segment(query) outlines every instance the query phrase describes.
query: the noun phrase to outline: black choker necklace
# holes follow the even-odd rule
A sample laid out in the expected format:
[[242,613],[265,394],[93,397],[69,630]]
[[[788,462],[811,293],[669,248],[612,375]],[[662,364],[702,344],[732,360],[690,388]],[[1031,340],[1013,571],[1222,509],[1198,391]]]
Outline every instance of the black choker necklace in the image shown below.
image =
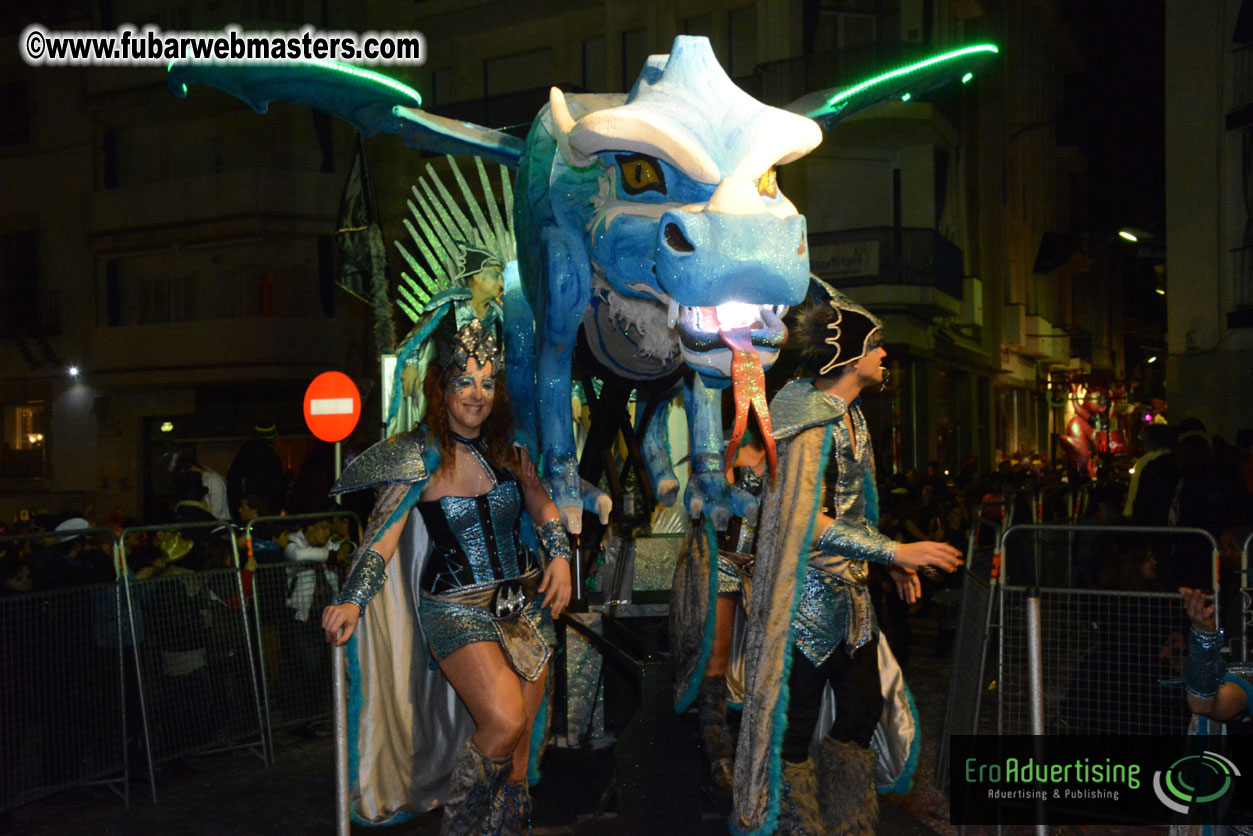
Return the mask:
[[449,430],[450,434],[454,439],[456,441],[472,447],[477,445],[481,440],[481,435],[474,438],[466,438],[453,431]]

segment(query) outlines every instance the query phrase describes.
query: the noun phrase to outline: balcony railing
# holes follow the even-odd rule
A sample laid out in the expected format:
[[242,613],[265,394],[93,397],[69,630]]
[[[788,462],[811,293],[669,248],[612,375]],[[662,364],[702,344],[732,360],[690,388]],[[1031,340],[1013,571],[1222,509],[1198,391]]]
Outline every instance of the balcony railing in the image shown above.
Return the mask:
[[932,229],[920,228],[873,227],[812,234],[809,238],[812,272],[842,288],[874,285],[925,286],[933,287],[957,300],[962,300],[963,257],[961,249]]

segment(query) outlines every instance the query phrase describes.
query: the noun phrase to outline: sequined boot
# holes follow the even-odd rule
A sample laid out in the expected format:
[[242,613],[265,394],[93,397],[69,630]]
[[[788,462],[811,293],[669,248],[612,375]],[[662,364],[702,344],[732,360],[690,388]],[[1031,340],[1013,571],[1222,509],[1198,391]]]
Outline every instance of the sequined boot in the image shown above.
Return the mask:
[[823,787],[830,789],[820,797],[823,820],[831,836],[871,836],[875,834],[878,816],[878,796],[874,782],[876,755],[872,750],[850,742],[838,741],[826,738],[818,746]]
[[728,726],[726,704],[729,697],[725,677],[705,677],[702,681],[698,695],[700,725],[702,744],[710,766],[711,781],[715,791],[729,798],[732,791],[732,783],[734,750],[732,737]]
[[492,811],[487,832],[497,836],[529,836],[531,832],[531,817],[532,803],[527,782],[525,779],[518,781],[509,781],[502,783],[493,800]]
[[813,760],[807,759],[801,763],[783,762],[782,775],[783,782],[776,831],[777,836],[821,836],[826,833],[818,804],[818,788]]
[[512,757],[492,758],[486,756],[468,739],[454,761],[440,832],[441,836],[482,836],[490,832],[488,822],[494,798],[498,793],[512,764]]

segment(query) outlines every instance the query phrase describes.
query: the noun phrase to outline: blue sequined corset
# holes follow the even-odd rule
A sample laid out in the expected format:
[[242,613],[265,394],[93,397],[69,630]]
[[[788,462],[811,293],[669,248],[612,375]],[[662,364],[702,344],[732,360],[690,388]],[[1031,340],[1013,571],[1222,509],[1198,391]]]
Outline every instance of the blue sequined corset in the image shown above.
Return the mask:
[[486,494],[468,497],[446,496],[437,500],[420,502],[416,505],[425,523],[432,548],[421,578],[421,588],[430,593],[439,594],[468,586],[518,577],[538,567],[529,551],[521,545],[519,538],[522,502],[517,480],[509,479],[499,483]]

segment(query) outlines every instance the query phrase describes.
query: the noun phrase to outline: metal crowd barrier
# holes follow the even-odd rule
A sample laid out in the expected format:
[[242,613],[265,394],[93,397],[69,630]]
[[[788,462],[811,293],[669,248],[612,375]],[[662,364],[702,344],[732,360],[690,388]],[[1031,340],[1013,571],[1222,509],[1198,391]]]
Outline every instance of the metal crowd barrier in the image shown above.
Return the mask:
[[[277,545],[264,555],[261,533],[295,530],[310,521],[344,519],[359,540],[361,523],[350,511],[260,519],[244,527],[242,541],[249,557],[261,557],[254,572],[242,566],[238,527],[219,521],[132,527],[117,534],[101,529],[0,537],[0,553],[29,545],[41,569],[36,580],[77,572],[70,588],[17,592],[0,597],[0,788],[0,812],[76,786],[105,785],[129,804],[131,768],[143,761],[155,803],[155,765],[194,754],[245,748],[269,764],[273,756],[272,729],[329,718],[331,707],[331,662],[319,626],[322,597],[339,588],[344,566],[303,565],[285,560]],[[63,564],[70,539],[105,539],[95,560]],[[297,598],[307,595],[304,620],[290,604],[295,580],[317,574]],[[169,553],[143,541],[163,532],[175,537]],[[79,564],[92,565],[101,582],[85,584]]]
[[[26,565],[37,564],[36,577],[53,577],[58,572],[83,572],[77,580],[91,580],[94,574],[103,581],[42,591],[12,591],[0,600],[0,812],[70,788],[92,785],[106,786],[129,805],[128,740],[137,732],[128,722],[128,708],[135,696],[125,670],[122,586],[106,580],[114,576],[116,538],[110,530],[81,529],[71,535],[50,533],[0,537],[0,553],[33,545]],[[83,538],[106,539],[108,551],[98,549],[98,555],[69,554],[71,541]]]
[[[1131,593],[1127,597],[1138,602],[1125,611],[1103,604],[1104,600],[1119,597],[1119,590],[1058,590],[1041,588],[1042,566],[1037,550],[1022,608],[1016,609],[1005,576],[998,594],[999,630],[997,680],[997,734],[1005,734],[1005,712],[1011,713],[1025,690],[1030,719],[1027,732],[1040,734],[1056,720],[1046,704],[1046,692],[1051,705],[1058,703],[1058,683],[1044,672],[1049,657],[1044,641],[1055,647],[1060,642],[1059,665],[1075,665],[1075,675],[1081,677],[1103,664],[1111,664],[1134,688],[1147,689],[1152,696],[1168,693],[1160,686],[1153,688],[1144,682],[1147,649],[1134,641],[1174,640],[1172,632],[1163,640],[1161,622],[1184,624],[1177,595],[1145,592]],[[1068,713],[1060,717],[1063,731],[1070,720],[1092,728],[1127,727],[1126,714],[1133,710],[1154,712],[1140,727],[1156,728],[1159,720],[1169,728],[1172,724],[1169,702],[1182,703],[1179,693],[1174,700],[1120,708],[1117,703],[1105,707],[1077,694],[1066,702]],[[1218,589],[1219,557],[1217,541],[1204,529],[1162,526],[1100,526],[1098,533],[1154,535],[1172,539],[1182,537],[1201,538],[1210,544],[1210,589]],[[1088,609],[1102,618],[1084,623],[1060,618],[1046,631],[1044,624],[1048,610],[1046,601],[1055,596],[1086,596],[1092,605]],[[1072,530],[1072,526],[1024,525],[1008,527],[1001,536],[1000,549],[1003,555],[1012,537],[1027,532],[1045,533]],[[1024,688],[1014,689],[1024,648],[1014,644],[1016,613],[1027,614],[1024,638],[1027,671]],[[1175,616],[1159,603],[1146,603],[1164,595],[1175,600]],[[1138,635],[1128,633],[1122,625],[1139,622],[1142,631]],[[1171,659],[1169,645],[1158,647],[1158,659]],[[1178,659],[1182,659],[1183,635],[1180,629]],[[1084,648],[1086,662],[1079,659],[1077,647]],[[1215,598],[1215,619],[1220,618],[1217,594]]]
[[[1175,733],[1187,730],[1188,714],[1181,691],[1158,684],[1181,675],[1187,622],[1178,593],[1040,587],[1035,583],[1052,575],[1036,549],[1009,549],[1027,532],[1072,536],[1079,534],[1132,534],[1200,538],[1210,546],[1212,588],[1217,588],[1218,554],[1216,541],[1205,530],[1175,527],[1014,525],[1011,517],[1004,526],[980,518],[973,521],[964,580],[961,618],[951,675],[937,773],[939,786],[946,786],[948,740],[951,734],[1028,734],[1032,733],[1113,734]],[[995,552],[990,559],[978,549],[976,532],[982,525],[998,529]],[[990,716],[984,709],[984,693],[995,694],[995,713]]]
[[1000,562],[994,545],[980,545],[983,540],[979,535],[985,530],[992,533],[991,544],[1000,542],[1001,525],[979,516],[971,520],[962,575],[961,597],[942,731],[936,766],[937,786],[948,787],[949,753],[949,735],[966,735],[975,733],[984,686],[983,675],[988,649],[987,641],[993,609],[993,585]]
[[[1160,685],[1183,674],[1186,620],[1179,593],[1108,590],[1038,589],[1007,585],[999,590],[1000,653],[996,681],[997,708],[996,725],[997,734],[1165,735],[1186,733],[1190,717],[1182,689]],[[1032,593],[1038,593],[1038,623],[1031,625],[1029,616],[1037,608],[1029,606]],[[1038,675],[1032,668],[1032,660],[1038,652]]]
[[290,561],[284,558],[283,533],[298,530],[315,521],[344,519],[349,526],[347,543],[359,541],[362,532],[358,517],[350,511],[333,512],[262,518],[249,522],[244,529],[245,552],[258,563],[252,577],[249,605],[254,633],[258,638],[258,671],[264,711],[267,750],[273,754],[273,730],[305,725],[331,717],[332,683],[331,661],[320,625],[321,610],[337,592],[346,575],[346,564]]
[[[243,605],[245,599],[234,525],[219,521],[133,527],[122,531],[123,584],[129,611],[150,767],[192,754],[239,749],[247,750],[270,763],[252,636]],[[178,536],[171,553],[126,547],[129,539],[166,532]]]
[[1078,494],[1072,487],[1066,484],[1056,484],[1037,488],[1034,494],[1032,508],[1032,522],[1036,524],[1055,521],[1044,518],[1048,510],[1047,501],[1051,494],[1064,494],[1065,500],[1062,517],[1067,522],[1072,524],[1076,521],[1079,505]]

